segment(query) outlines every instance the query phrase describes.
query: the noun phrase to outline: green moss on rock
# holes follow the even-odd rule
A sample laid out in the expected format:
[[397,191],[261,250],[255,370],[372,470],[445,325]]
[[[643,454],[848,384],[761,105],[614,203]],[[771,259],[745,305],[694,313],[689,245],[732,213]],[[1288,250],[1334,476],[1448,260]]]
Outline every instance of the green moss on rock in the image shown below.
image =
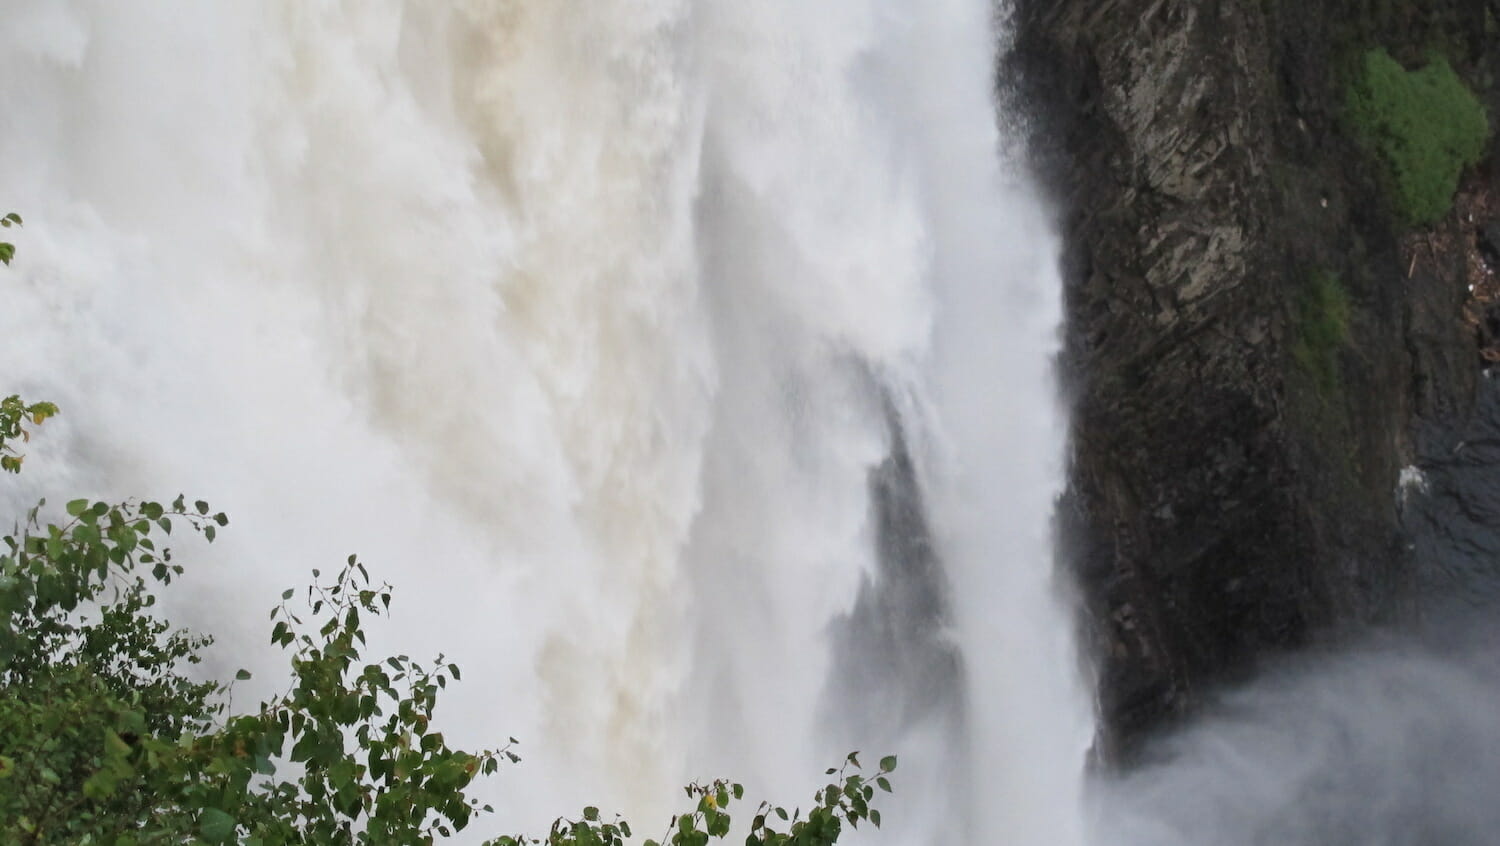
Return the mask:
[[1346,290],[1338,277],[1329,271],[1318,271],[1312,275],[1297,302],[1296,331],[1292,349],[1295,360],[1312,379],[1323,397],[1330,396],[1340,389],[1339,355],[1348,342],[1350,306]]
[[1426,225],[1442,217],[1450,207],[1462,168],[1479,162],[1488,140],[1489,126],[1484,107],[1443,58],[1433,56],[1425,66],[1408,72],[1382,48],[1365,52],[1347,94],[1348,117],[1353,128],[1382,161],[1397,211],[1409,225]]

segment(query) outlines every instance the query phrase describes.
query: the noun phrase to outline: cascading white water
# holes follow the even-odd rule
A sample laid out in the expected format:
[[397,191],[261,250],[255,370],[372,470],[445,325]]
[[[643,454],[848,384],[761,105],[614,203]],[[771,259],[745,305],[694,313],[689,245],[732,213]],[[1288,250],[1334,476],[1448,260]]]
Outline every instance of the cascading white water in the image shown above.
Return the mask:
[[[536,826],[587,801],[665,819],[675,783],[729,773],[761,793],[796,802],[848,743],[902,754],[904,783],[888,812],[899,843],[964,832],[975,842],[1074,843],[1086,709],[1075,691],[1067,622],[1050,591],[1049,512],[1060,482],[1063,426],[1049,374],[1059,315],[1053,248],[1036,202],[1002,175],[991,82],[997,35],[984,0],[944,0],[899,9],[874,1],[500,0],[451,3],[114,4],[12,1],[0,39],[0,202],[28,218],[0,299],[2,387],[61,404],[8,502],[18,508],[36,495],[201,495],[232,514],[233,528],[213,550],[192,550],[191,601],[173,604],[178,619],[219,634],[223,661],[272,672],[260,615],[280,591],[355,550],[398,590],[394,618],[378,645],[419,655],[444,650],[467,670],[443,709],[453,738],[471,746],[517,734],[528,760],[494,785],[506,827]],[[964,666],[962,737],[938,740],[931,725],[893,725],[879,737],[844,739],[828,722],[870,703],[839,699],[829,634],[877,572],[870,475],[891,453],[896,430],[910,447],[935,545],[954,599],[947,624]]]

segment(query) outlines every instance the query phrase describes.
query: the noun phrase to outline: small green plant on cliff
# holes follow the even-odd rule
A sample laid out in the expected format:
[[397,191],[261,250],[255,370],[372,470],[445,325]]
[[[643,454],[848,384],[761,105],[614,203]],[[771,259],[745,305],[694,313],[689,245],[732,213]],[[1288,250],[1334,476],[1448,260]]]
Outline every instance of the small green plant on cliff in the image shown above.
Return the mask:
[[1433,56],[1423,68],[1407,71],[1382,48],[1365,52],[1347,92],[1347,116],[1353,129],[1382,162],[1397,211],[1408,225],[1427,225],[1447,213],[1463,167],[1475,164],[1483,154],[1490,132],[1484,108],[1443,57]]
[[1328,396],[1340,388],[1339,355],[1349,338],[1349,300],[1343,284],[1335,274],[1320,269],[1312,275],[1297,301],[1296,332],[1292,349],[1295,360],[1313,380],[1322,395]]

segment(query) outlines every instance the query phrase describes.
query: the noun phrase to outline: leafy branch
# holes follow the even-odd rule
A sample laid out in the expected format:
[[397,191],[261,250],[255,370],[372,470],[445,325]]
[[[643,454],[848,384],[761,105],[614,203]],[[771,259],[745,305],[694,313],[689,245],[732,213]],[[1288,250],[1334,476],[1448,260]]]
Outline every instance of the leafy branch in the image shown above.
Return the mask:
[[[789,813],[784,807],[762,801],[753,814],[745,841],[747,846],[831,846],[836,843],[846,822],[853,829],[863,820],[879,828],[881,821],[880,811],[873,806],[877,787],[884,792],[892,791],[888,776],[896,769],[897,756],[884,757],[872,780],[861,775],[857,752],[849,754],[840,768],[828,768],[825,774],[836,779],[814,793],[814,801],[805,816],[799,807]],[[683,788],[690,799],[697,798],[694,810],[673,817],[660,840],[647,839],[641,846],[704,846],[712,839],[727,839],[733,824],[732,804],[743,799],[744,789],[741,784],[718,779],[706,785],[695,783]],[[491,841],[486,846],[622,846],[632,834],[629,824],[621,819],[602,821],[596,807],[586,807],[579,819],[557,819],[546,837],[508,836]]]
[[[0,401],[0,470],[19,474],[25,456],[17,452],[11,443],[18,438],[23,442],[30,442],[30,431],[26,428],[26,424],[39,425],[49,418],[59,413],[57,406],[50,402],[24,403],[18,395],[12,395]],[[9,246],[0,243],[0,247]]]

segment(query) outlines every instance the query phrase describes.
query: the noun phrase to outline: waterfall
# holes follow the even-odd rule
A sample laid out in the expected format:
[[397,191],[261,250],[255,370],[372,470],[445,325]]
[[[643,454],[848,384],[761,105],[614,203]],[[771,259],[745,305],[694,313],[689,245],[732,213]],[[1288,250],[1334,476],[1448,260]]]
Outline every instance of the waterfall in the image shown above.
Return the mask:
[[586,803],[625,811],[650,835],[688,779],[729,775],[777,801],[801,802],[850,748],[902,756],[886,842],[1075,843],[1087,709],[1077,685],[1067,614],[1053,591],[1048,521],[1061,482],[1064,430],[1050,371],[1061,316],[1055,245],[1040,205],[1002,160],[992,78],[1000,32],[988,2],[637,0],[176,4],[14,0],[0,39],[0,203],[25,215],[15,267],[0,275],[3,389],[60,404],[5,499],[16,510],[40,496],[202,496],[232,515],[232,527],[211,550],[178,542],[191,573],[169,605],[176,620],[217,635],[216,662],[251,668],[268,691],[278,658],[265,645],[264,613],[281,592],[354,552],[397,588],[391,622],[372,634],[372,647],[422,656],[442,651],[466,670],[439,710],[450,740],[475,747],[520,736],[524,761],[489,784],[505,829],[538,828]]

